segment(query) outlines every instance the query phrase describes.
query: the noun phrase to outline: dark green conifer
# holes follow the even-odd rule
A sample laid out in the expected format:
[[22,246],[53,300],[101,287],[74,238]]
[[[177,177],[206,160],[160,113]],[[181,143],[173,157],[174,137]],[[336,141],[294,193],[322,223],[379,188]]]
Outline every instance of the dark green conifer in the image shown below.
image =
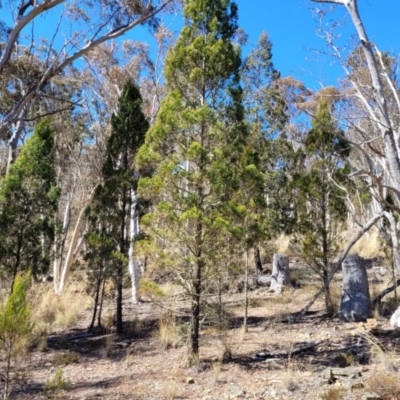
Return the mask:
[[[87,211],[87,216],[91,227],[87,237],[88,250],[87,257],[93,268],[93,250],[98,249],[105,257],[97,267],[104,269],[106,265],[113,270],[105,275],[104,271],[98,271],[97,280],[99,286],[99,277],[111,276],[114,282],[117,294],[116,299],[117,305],[116,322],[117,332],[122,333],[122,296],[123,282],[128,270],[128,259],[129,247],[133,244],[129,232],[129,225],[132,214],[132,203],[135,199],[138,179],[139,177],[135,162],[136,153],[143,142],[149,125],[141,109],[142,99],[139,90],[135,84],[129,81],[124,87],[119,103],[118,112],[111,117],[112,132],[107,144],[106,159],[102,170],[104,183],[97,188],[93,204]],[[115,244],[110,248],[110,243]]]
[[56,184],[56,176],[54,162],[54,132],[51,122],[47,119],[43,119],[38,123],[34,132],[24,145],[19,156],[4,179],[0,183],[0,270],[3,277],[10,279],[12,286],[17,273],[30,270],[34,277],[47,272],[50,264],[56,226],[56,214],[59,195],[59,190]]
[[[349,150],[347,142],[343,138],[343,134],[332,119],[329,102],[325,99],[321,99],[318,105],[317,111],[312,123],[312,128],[308,133],[305,139],[305,160],[302,171],[294,174],[293,179],[296,218],[295,241],[306,261],[325,283],[332,268],[332,262],[338,253],[341,240],[341,235],[344,231],[347,214],[347,208],[344,193],[339,186],[345,183],[347,170],[344,163],[344,159],[348,154]],[[329,314],[333,314],[335,305],[333,305],[328,285],[325,295],[326,310]]]

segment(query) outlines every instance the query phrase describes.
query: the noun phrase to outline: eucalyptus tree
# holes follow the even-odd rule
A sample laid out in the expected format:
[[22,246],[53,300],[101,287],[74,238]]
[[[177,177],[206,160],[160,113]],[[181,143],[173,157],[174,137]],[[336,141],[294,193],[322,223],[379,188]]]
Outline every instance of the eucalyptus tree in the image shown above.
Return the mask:
[[175,45],[168,54],[165,64],[165,74],[167,94],[157,115],[154,126],[148,132],[145,143],[139,151],[138,160],[141,166],[153,169],[153,176],[141,179],[139,183],[139,194],[154,202],[153,210],[142,219],[158,245],[157,252],[159,259],[167,269],[173,272],[177,282],[181,284],[190,298],[191,319],[188,352],[188,364],[199,362],[199,343],[201,304],[206,282],[209,276],[216,269],[216,260],[235,229],[235,223],[232,210],[236,208],[235,196],[241,185],[241,171],[247,162],[244,150],[248,136],[248,130],[245,122],[240,83],[240,70],[241,64],[240,49],[232,42],[237,28],[237,4],[229,0],[186,0],[184,8],[184,26]]
[[[341,62],[345,69],[347,86],[343,98],[351,100],[347,103],[352,107],[356,106],[356,113],[351,115],[346,112],[337,114],[342,124],[346,123],[348,127],[346,138],[352,149],[358,156],[359,162],[353,165],[353,176],[363,179],[368,185],[372,196],[378,205],[370,219],[362,226],[360,231],[350,242],[341,256],[339,261],[343,260],[347,252],[356,241],[369,229],[384,217],[389,222],[391,238],[393,249],[393,263],[400,271],[400,258],[396,217],[400,210],[400,149],[398,145],[400,127],[398,117],[400,110],[400,98],[398,94],[398,85],[388,66],[386,57],[369,38],[359,11],[359,0],[312,0],[313,2],[331,4],[345,8],[351,18],[365,63],[361,74],[353,73],[351,65],[345,65],[339,48],[331,41],[333,53]],[[303,313],[308,309],[323,290],[321,289],[303,311]],[[332,278],[341,262],[330,274],[328,280]],[[365,84],[365,77],[371,84]]]
[[[15,150],[24,130],[26,122],[48,114],[46,110],[31,109],[35,106],[37,98],[41,100],[50,96],[58,105],[52,112],[57,112],[80,102],[76,97],[72,102],[61,93],[47,93],[49,83],[55,82],[60,75],[71,76],[80,64],[76,62],[103,43],[116,39],[138,26],[146,25],[152,29],[158,26],[158,14],[174,7],[174,0],[136,0],[125,2],[115,2],[105,1],[95,2],[87,1],[77,2],[69,0],[29,0],[20,2],[8,1],[1,2],[0,33],[0,79],[2,98],[7,97],[7,102],[3,101],[0,114],[0,138],[8,141],[11,151]],[[42,39],[41,34],[36,28],[39,22],[45,26],[48,36]]]
[[0,223],[2,227],[0,235],[0,263],[2,275],[10,279],[12,288],[17,274],[26,271],[31,271],[34,277],[47,272],[51,261],[52,247],[57,226],[56,214],[59,195],[59,190],[56,184],[56,178],[54,160],[54,132],[51,122],[44,118],[38,123],[32,136],[28,139],[17,160],[11,167],[7,175],[0,183]]

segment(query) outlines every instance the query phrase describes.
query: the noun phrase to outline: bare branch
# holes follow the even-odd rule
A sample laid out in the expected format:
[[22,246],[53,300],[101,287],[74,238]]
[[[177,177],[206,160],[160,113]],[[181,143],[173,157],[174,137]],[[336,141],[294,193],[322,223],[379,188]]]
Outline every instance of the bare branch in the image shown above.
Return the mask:
[[35,4],[32,10],[25,16],[23,14],[29,6],[33,5],[32,0],[25,5],[20,8],[18,16],[14,25],[10,32],[7,40],[5,49],[3,53],[0,58],[0,74],[1,74],[6,64],[10,59],[13,49],[22,30],[25,27],[38,16],[44,12],[49,10],[64,2],[66,0],[45,0],[39,5]]
[[[152,1],[149,0],[140,16],[129,23],[115,28],[96,39],[94,36],[81,48],[74,53],[63,60],[57,63],[57,61],[61,53],[53,60],[53,64],[48,67],[41,79],[30,87],[22,98],[3,119],[0,124],[0,138],[4,137],[13,122],[17,120],[29,101],[36,97],[41,87],[66,67],[85,55],[102,43],[119,37],[135,27],[144,23],[156,15],[163,10],[175,0],[166,0],[157,7],[152,7]],[[66,0],[44,0],[41,4],[37,6],[25,17],[19,19],[10,34],[8,39],[6,48],[0,59],[0,75],[11,56],[12,50],[22,29],[37,16],[46,11],[65,1]]]
[[341,5],[345,5],[345,1],[343,0],[311,0],[312,2],[319,3],[329,3]]

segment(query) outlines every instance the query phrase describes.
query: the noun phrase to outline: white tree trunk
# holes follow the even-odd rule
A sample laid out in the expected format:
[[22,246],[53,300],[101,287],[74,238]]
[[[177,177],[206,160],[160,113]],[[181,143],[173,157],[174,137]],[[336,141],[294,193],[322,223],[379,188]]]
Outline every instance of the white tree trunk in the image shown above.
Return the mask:
[[291,282],[290,283],[290,278],[289,259],[287,255],[275,253],[273,257],[273,269],[271,279],[271,287],[270,285],[271,290],[275,291],[276,294],[280,294],[283,290],[285,286],[290,286]]
[[391,236],[392,248],[393,265],[398,274],[399,272],[400,274],[400,263],[399,244],[397,228],[397,224],[392,212],[384,212],[384,216],[386,217],[389,222],[390,226],[390,232]]
[[391,327],[396,328],[400,328],[400,306],[393,314],[390,319],[390,323]]
[[62,263],[65,243],[70,222],[72,200],[74,189],[68,197],[67,203],[64,211],[64,215],[62,231],[58,236],[57,234],[54,243],[55,255],[53,263],[53,273],[54,285],[55,293],[58,293],[60,282]]
[[128,261],[129,273],[131,278],[132,298],[132,302],[134,305],[138,303],[138,293],[140,282],[140,275],[137,263],[135,260],[135,240],[139,233],[139,219],[137,209],[137,198],[136,193],[132,189],[131,194],[132,203],[131,201],[130,220],[130,227],[129,231],[130,237],[130,244],[128,256],[129,262]]
[[371,305],[367,273],[365,268],[364,259],[356,255],[350,255],[342,262],[343,280],[343,289],[339,311],[339,318],[343,321],[354,321],[352,322],[364,321],[371,316]]
[[69,247],[68,252],[62,267],[61,268],[62,259],[62,255],[60,255],[61,259],[58,268],[60,276],[59,282],[57,286],[55,286],[55,291],[57,295],[61,295],[66,283],[69,276],[69,272],[72,265],[76,258],[79,249],[80,243],[79,238],[81,234],[82,227],[84,220],[84,214],[86,209],[92,202],[94,198],[95,192],[97,185],[92,189],[90,196],[81,210],[76,223]]
[[[31,102],[38,94],[43,86],[61,72],[68,66],[84,56],[103,43],[120,37],[137,26],[143,25],[148,20],[155,16],[172,4],[174,0],[169,0],[161,1],[156,4],[151,0],[143,3],[143,8],[141,13],[131,18],[128,23],[120,23],[111,16],[108,16],[108,21],[101,20],[99,14],[94,14],[89,24],[90,28],[86,33],[86,40],[80,40],[84,45],[80,47],[76,44],[72,47],[73,38],[66,38],[64,46],[61,46],[62,50],[54,58],[54,60],[44,72],[42,76],[30,85],[26,92],[16,104],[0,120],[0,138],[4,139],[9,130],[11,125],[20,119],[23,113],[29,111]],[[7,34],[7,38],[4,44],[4,49],[0,56],[0,73],[1,75],[12,58],[12,53],[18,42],[22,32],[28,32],[27,27],[40,17],[45,17],[46,13],[58,5],[65,3],[68,8],[67,0],[36,0],[28,2],[22,1],[15,11],[16,18],[13,26]],[[72,52],[65,51],[65,48],[70,46],[76,50]],[[58,27],[54,34],[54,38],[58,31]],[[103,30],[110,25],[109,30]],[[101,4],[99,4],[99,9],[102,9]]]
[[[381,76],[387,81],[389,87],[394,87],[387,73],[380,73],[372,44],[369,40],[362,21],[359,14],[357,0],[311,0],[317,3],[331,3],[344,6],[350,14],[352,21],[363,49],[372,83],[373,94],[370,99],[366,97],[359,88],[357,82],[352,82],[357,92],[357,96],[363,105],[366,111],[369,115],[373,124],[381,134],[385,147],[384,162],[382,166],[383,170],[387,169],[389,176],[388,182],[395,190],[396,197],[400,202],[400,159],[398,143],[398,133],[394,127],[388,111],[387,103]],[[396,89],[394,94],[398,99]],[[380,177],[376,176],[377,180],[381,180]]]

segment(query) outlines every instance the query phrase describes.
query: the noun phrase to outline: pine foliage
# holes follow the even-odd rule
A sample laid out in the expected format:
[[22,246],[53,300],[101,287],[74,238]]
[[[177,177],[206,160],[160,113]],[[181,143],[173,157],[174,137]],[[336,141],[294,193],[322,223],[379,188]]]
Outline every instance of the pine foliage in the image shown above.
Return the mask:
[[9,279],[13,282],[18,272],[31,271],[34,277],[47,272],[50,264],[56,226],[56,214],[59,195],[60,191],[56,183],[56,176],[54,162],[54,131],[50,120],[44,119],[38,123],[34,132],[24,145],[18,158],[11,166],[7,175],[0,183],[0,224],[2,228],[0,235],[0,272],[2,276]]

